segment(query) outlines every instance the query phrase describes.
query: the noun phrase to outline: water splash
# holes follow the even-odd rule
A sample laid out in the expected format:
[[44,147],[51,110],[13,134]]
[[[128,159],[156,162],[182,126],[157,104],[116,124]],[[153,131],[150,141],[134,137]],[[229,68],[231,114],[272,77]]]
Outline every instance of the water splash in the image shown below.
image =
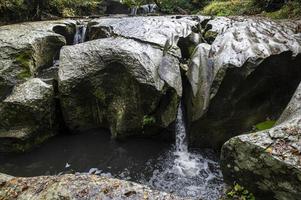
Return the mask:
[[174,148],[165,155],[164,155],[159,158],[152,176],[147,184],[151,185],[154,188],[168,192],[174,193],[180,196],[186,197],[190,197],[198,199],[200,198],[206,200],[217,200],[221,195],[224,188],[222,175],[218,163],[218,159],[214,157],[214,153],[210,150],[196,151],[189,152],[188,148],[187,131],[185,123],[185,113],[183,104],[181,102],[178,109],[176,124],[176,144]]

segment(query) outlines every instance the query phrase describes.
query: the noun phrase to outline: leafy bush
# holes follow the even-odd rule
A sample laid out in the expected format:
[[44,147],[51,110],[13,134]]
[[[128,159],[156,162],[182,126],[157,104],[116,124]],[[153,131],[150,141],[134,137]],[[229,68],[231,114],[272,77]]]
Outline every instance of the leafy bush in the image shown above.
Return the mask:
[[221,199],[223,200],[255,200],[255,199],[254,195],[247,190],[243,187],[237,183],[233,185],[233,187],[226,192],[226,197],[224,198]]
[[201,12],[201,14],[210,15],[225,16],[236,15],[240,15],[253,14],[257,12],[256,8],[254,7],[252,7],[252,2],[250,1],[233,0],[229,1],[220,1],[216,0],[204,7],[204,8]]
[[301,0],[300,2],[296,1],[292,2],[290,2],[285,5],[279,10],[272,12],[265,12],[264,15],[271,18],[276,19],[294,18],[300,17],[301,15]]

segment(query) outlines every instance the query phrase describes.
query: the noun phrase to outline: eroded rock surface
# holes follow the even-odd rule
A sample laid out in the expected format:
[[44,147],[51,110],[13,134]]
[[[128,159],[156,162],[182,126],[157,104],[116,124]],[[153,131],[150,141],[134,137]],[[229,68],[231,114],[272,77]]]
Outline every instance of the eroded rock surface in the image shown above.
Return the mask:
[[6,200],[11,199],[25,200],[32,199],[30,200],[51,199],[70,199],[74,200],[93,199],[124,199],[139,200],[143,199],[162,200],[176,200],[185,199],[170,194],[150,189],[149,187],[131,182],[114,179],[92,175],[73,175],[51,176],[24,178],[16,178],[4,175],[0,175],[0,199]]
[[[53,65],[53,61],[58,58],[59,51],[73,35],[75,31],[75,21],[68,20],[62,21],[51,21],[26,23],[3,26],[0,27],[0,102],[1,106],[0,115],[0,142],[1,144],[0,151],[18,151],[30,148],[32,144],[39,143],[56,132],[53,128],[57,122],[54,121],[54,90],[52,85],[48,85],[41,80],[35,78],[41,71],[46,70]],[[51,84],[53,82],[47,81]]]
[[[162,50],[146,43],[141,43],[131,39],[119,38],[109,38],[96,40],[73,46],[63,47],[60,58],[59,83],[59,90],[62,102],[62,107],[67,125],[73,130],[92,128],[101,126],[110,128],[113,136],[124,136],[128,134],[140,134],[144,126],[155,125],[162,127],[166,127],[175,120],[177,107],[178,97],[181,95],[182,89],[179,62],[177,58],[169,54],[163,55]],[[161,79],[160,72],[164,72],[165,79]],[[170,87],[166,82],[170,83],[175,88]]]
[[54,32],[53,29],[65,34],[67,35],[72,33],[72,26],[75,32],[75,21],[50,21],[48,22],[40,22],[26,23],[3,26],[0,27],[0,100],[2,100],[11,90],[14,85],[24,82],[27,79],[35,76],[39,70],[52,66],[53,59],[58,56],[60,48],[66,44],[66,41],[64,37]]
[[188,80],[191,86],[189,97],[187,102],[192,123],[191,132],[191,139],[195,144],[209,146],[218,148],[227,140],[239,133],[251,130],[253,125],[266,120],[268,118],[277,119],[287,104],[301,80],[301,35],[297,28],[298,22],[275,22],[267,19],[255,18],[244,18],[240,17],[232,18],[218,17],[209,21],[206,26],[207,31],[204,34],[205,41],[207,32],[214,32],[214,38],[211,45],[203,43],[199,44],[191,58],[191,63],[187,75]]
[[229,182],[236,181],[244,185],[257,194],[258,198],[267,199],[276,199],[281,200],[286,199],[295,200],[300,199],[301,193],[301,102],[301,86],[300,84],[295,94],[274,128],[264,131],[243,135],[233,138],[223,145],[222,149],[221,162],[223,172],[225,180]]
[[54,96],[54,91],[52,86],[45,83],[37,78],[33,78],[20,85],[15,86],[11,94],[0,103],[0,152],[17,151],[23,151],[29,149],[35,144],[40,143],[52,135],[56,134],[58,125],[56,123]]

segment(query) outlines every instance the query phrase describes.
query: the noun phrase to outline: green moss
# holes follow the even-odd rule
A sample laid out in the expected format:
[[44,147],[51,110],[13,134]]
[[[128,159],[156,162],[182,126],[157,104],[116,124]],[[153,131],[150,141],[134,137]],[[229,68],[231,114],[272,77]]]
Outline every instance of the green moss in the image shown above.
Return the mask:
[[155,117],[146,115],[145,117],[144,115],[143,122],[143,126],[150,126],[156,123],[156,121]]
[[31,77],[31,68],[30,70],[32,63],[32,54],[30,50],[27,50],[20,53],[16,56],[16,62],[22,69],[22,71],[18,74],[18,78],[23,79],[25,79]]
[[261,131],[266,130],[271,128],[275,125],[276,121],[271,120],[267,120],[267,121],[259,123],[260,124],[255,125],[256,130]]

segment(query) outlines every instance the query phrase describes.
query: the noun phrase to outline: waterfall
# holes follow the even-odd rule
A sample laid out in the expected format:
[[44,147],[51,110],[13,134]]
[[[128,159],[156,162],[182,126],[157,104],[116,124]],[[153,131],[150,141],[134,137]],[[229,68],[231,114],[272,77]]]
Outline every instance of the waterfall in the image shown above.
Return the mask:
[[184,110],[184,106],[182,102],[182,100],[179,105],[179,106],[177,114],[176,125],[175,129],[176,141],[176,151],[181,152],[188,152],[188,148],[187,133],[185,121]]
[[87,27],[85,25],[81,24],[82,25],[77,25],[76,28],[76,32],[75,34],[73,43],[74,45],[77,44],[85,42],[86,32]]
[[195,150],[188,150],[188,138],[187,129],[185,121],[185,107],[183,102],[181,101],[179,105],[177,115],[175,127],[175,137],[176,139],[174,148],[170,149],[165,155],[158,159],[157,165],[148,183],[150,185],[154,188],[168,192],[172,192],[184,197],[192,197],[198,199],[200,198],[206,200],[215,200],[219,198],[224,188],[222,175],[220,171],[218,162],[212,158],[213,153],[208,150],[199,151]]

